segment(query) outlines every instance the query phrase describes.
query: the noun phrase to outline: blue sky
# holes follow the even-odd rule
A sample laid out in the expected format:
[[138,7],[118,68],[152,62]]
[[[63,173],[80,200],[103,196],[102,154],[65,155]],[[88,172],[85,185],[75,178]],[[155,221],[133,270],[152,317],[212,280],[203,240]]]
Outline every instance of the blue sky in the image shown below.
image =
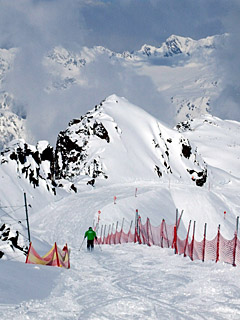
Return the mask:
[[[15,46],[24,41],[37,41],[45,46],[58,43],[65,46],[102,45],[116,51],[130,50],[136,50],[144,44],[160,45],[166,38],[172,34],[191,37],[197,39],[212,35],[230,32],[235,28],[232,24],[232,20],[240,6],[239,0],[140,0],[84,0],[14,0],[8,1],[0,0],[0,42],[1,46]],[[235,16],[235,22],[239,25]]]

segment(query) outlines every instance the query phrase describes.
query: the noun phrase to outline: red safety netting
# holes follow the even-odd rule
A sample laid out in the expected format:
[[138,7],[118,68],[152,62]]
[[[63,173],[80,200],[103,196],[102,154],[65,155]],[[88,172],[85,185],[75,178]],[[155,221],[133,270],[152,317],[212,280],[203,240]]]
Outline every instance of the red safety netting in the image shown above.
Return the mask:
[[134,232],[132,232],[132,223],[127,233],[123,232],[123,226],[120,231],[116,230],[115,233],[113,231],[109,232],[107,236],[101,236],[97,239],[99,244],[113,244],[132,243],[147,244],[148,246],[155,245],[164,248],[173,248],[176,254],[187,256],[192,260],[198,260],[207,261],[211,260],[216,262],[220,261],[234,265],[240,265],[240,241],[237,237],[236,232],[232,240],[228,240],[223,237],[220,232],[220,226],[215,238],[211,240],[207,240],[205,235],[205,233],[201,242],[194,240],[195,225],[190,239],[189,233],[190,225],[185,239],[179,239],[177,232],[180,222],[180,218],[177,222],[177,225],[167,225],[164,218],[159,226],[152,226],[148,217],[144,225],[142,223],[140,217],[137,217],[135,225]]
[[24,263],[33,264],[39,264],[43,265],[52,266],[63,267],[69,269],[70,267],[70,263],[69,252],[68,248],[66,244],[62,250],[58,247],[56,243],[53,246],[48,253],[43,256],[40,256],[33,247],[32,243],[30,243],[28,254],[26,258],[26,262]]

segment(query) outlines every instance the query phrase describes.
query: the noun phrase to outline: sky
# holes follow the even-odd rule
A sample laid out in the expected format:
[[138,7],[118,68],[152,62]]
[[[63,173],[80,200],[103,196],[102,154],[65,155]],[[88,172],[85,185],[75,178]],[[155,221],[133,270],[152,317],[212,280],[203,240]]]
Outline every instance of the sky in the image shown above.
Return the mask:
[[[4,89],[14,94],[17,104],[25,106],[28,115],[30,130],[34,131],[35,139],[46,139],[52,141],[60,129],[65,129],[68,122],[74,117],[78,117],[98,103],[107,96],[113,93],[124,95],[135,103],[149,104],[154,111],[159,106],[159,115],[166,114],[167,105],[154,91],[154,87],[145,77],[137,78],[131,75],[124,74],[123,78],[130,78],[131,82],[126,89],[124,83],[119,80],[113,70],[106,71],[101,65],[92,77],[100,77],[104,74],[103,84],[96,90],[74,88],[63,93],[47,94],[44,89],[49,76],[42,66],[42,57],[55,46],[62,46],[75,52],[79,51],[84,46],[90,47],[100,45],[117,52],[138,50],[145,43],[158,46],[172,34],[198,39],[217,34],[228,32],[234,36],[229,40],[229,52],[224,51],[219,57],[219,64],[223,67],[223,72],[229,82],[223,97],[218,101],[220,113],[225,114],[225,104],[229,105],[229,117],[239,116],[239,65],[237,48],[240,42],[238,32],[239,28],[240,4],[238,0],[199,0],[195,1],[189,0],[96,0],[14,0],[8,1],[0,0],[0,48],[19,47],[20,51],[14,65],[14,70],[7,79]],[[147,96],[152,96],[148,102],[142,89],[148,87]],[[168,122],[167,117],[162,117],[164,121]],[[172,118],[170,112],[168,118]]]

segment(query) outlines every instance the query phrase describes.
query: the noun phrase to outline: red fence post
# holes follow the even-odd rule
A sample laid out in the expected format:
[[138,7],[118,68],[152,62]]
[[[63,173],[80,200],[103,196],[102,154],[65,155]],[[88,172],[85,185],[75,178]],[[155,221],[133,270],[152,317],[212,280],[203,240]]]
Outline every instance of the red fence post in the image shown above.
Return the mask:
[[186,249],[188,242],[189,234],[191,225],[191,221],[190,219],[187,233],[186,241],[185,239],[184,252],[184,257],[186,257]]
[[31,241],[29,247],[28,252],[25,263],[28,263],[28,260],[31,248],[32,244],[32,243]]
[[237,234],[238,236],[238,231],[239,217],[237,217],[236,222],[236,227],[234,239],[234,243],[233,254],[233,266],[236,266],[236,255],[237,241],[238,237]]
[[124,221],[124,217],[123,219],[120,233],[119,243],[121,244],[121,240],[123,229]]
[[218,226],[217,241],[217,245],[216,260],[216,264],[219,260],[219,255],[220,241],[220,225]]
[[196,221],[194,221],[193,232],[192,240],[191,247],[191,251],[190,255],[192,255],[190,257],[193,262],[193,256],[194,248],[194,244],[195,230]]
[[60,267],[59,259],[58,254],[57,245],[55,241],[55,249],[57,264],[57,266]]
[[103,225],[101,226],[100,239],[100,244],[102,244],[102,237]]
[[117,221],[115,235],[114,240],[114,244],[116,244],[117,231],[118,227],[118,221]]
[[149,229],[149,218],[147,218],[147,245],[150,246],[151,246],[150,243]]
[[141,218],[139,214],[138,219],[138,227],[137,231],[138,243],[141,244],[142,244],[141,237]]
[[136,209],[135,222],[135,230],[134,243],[138,242],[137,241],[138,227],[139,220],[138,217],[138,209]]
[[107,244],[110,244],[110,233],[111,225],[109,225],[107,239]]
[[106,231],[106,226],[107,228],[106,223],[104,227],[103,240],[103,244],[106,244],[106,239],[105,235]]
[[175,252],[176,255],[178,253],[177,244],[177,234],[178,218],[178,209],[176,209],[176,220],[174,228],[174,237],[173,239],[172,248],[174,248]]
[[202,253],[202,262],[204,262],[205,257],[205,253],[206,239],[206,233],[207,223],[205,223],[204,232],[203,244]]
[[161,245],[160,243],[162,249],[163,247],[163,231],[164,221],[166,220],[162,219],[162,221],[160,229],[160,233]]

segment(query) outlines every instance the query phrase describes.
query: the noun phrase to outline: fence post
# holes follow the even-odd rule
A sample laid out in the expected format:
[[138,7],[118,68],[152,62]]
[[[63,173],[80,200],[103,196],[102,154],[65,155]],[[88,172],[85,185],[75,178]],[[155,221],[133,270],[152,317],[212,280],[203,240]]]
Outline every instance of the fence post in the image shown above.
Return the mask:
[[121,245],[121,240],[123,229],[124,222],[124,218],[123,217],[122,224],[120,234],[119,242]]
[[238,234],[238,229],[239,219],[239,215],[236,219],[236,227],[234,239],[234,243],[233,256],[233,266],[236,266],[236,250],[237,246]]
[[113,236],[113,232],[114,224],[113,222],[112,225],[110,237],[110,241],[111,243],[109,244],[115,244],[113,243],[112,242]]
[[110,243],[110,233],[111,225],[109,225],[108,234],[107,238],[109,239],[107,241],[109,245]]
[[32,244],[31,241],[29,247],[28,252],[25,263],[28,263],[29,256]]
[[189,234],[191,225],[191,221],[190,219],[187,233],[186,241],[185,239],[184,252],[184,257],[186,257],[186,249],[188,242]]
[[177,246],[177,234],[178,218],[178,209],[176,209],[176,220],[174,228],[174,237],[172,245],[172,249],[173,247],[176,255],[178,253]]
[[142,244],[141,237],[140,238],[141,232],[141,218],[139,214],[138,216],[138,234],[137,232],[138,239],[138,243],[141,244]]
[[184,210],[182,210],[179,218],[177,224],[177,229],[178,229],[180,224],[183,213]]
[[203,246],[202,251],[202,262],[204,262],[205,258],[205,253],[206,239],[206,235],[207,223],[205,223],[204,230]]
[[60,267],[60,264],[58,254],[57,245],[55,241],[55,249],[57,264],[57,266]]
[[102,237],[103,225],[101,225],[100,239],[100,243],[102,244]]
[[216,264],[219,260],[219,255],[220,241],[220,225],[218,226],[217,241],[217,245],[216,260]]
[[106,244],[106,240],[105,236],[106,228],[107,227],[105,223],[104,229],[103,238],[103,244]]
[[134,243],[138,242],[137,241],[138,227],[138,209],[136,209],[135,222],[135,228]]
[[147,245],[150,246],[150,242],[149,231],[149,218],[147,218],[147,243],[148,241]]
[[194,244],[195,230],[196,221],[194,221],[193,232],[192,240],[191,247],[191,257],[190,257],[193,262],[193,256],[194,248]]
[[164,221],[166,220],[162,219],[162,221],[160,231],[161,244],[161,248],[163,248],[163,231]]
[[118,221],[117,221],[115,235],[114,240],[114,244],[116,244],[117,231],[118,227]]

